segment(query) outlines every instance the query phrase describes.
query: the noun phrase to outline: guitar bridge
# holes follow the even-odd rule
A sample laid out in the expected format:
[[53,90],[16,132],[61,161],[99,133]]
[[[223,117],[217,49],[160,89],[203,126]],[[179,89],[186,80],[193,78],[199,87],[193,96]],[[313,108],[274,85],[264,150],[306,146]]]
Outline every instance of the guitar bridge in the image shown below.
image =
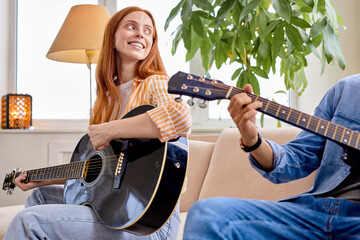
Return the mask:
[[119,157],[118,160],[117,166],[115,172],[115,176],[116,176],[120,174],[122,169],[124,156],[125,154],[122,152],[121,152]]
[[126,168],[127,158],[127,153],[128,141],[123,141],[121,150],[117,163],[114,174],[114,178],[113,187],[117,189],[119,189],[121,185],[122,179],[123,179]]

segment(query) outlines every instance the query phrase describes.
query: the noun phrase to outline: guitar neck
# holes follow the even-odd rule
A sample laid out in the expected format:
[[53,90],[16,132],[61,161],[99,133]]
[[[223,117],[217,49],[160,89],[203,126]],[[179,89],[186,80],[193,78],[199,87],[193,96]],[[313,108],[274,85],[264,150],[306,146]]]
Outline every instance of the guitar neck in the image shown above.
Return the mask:
[[[247,93],[250,98],[254,101],[260,101],[263,105],[258,111],[275,118],[279,120],[289,124],[311,132],[324,137],[331,140],[350,147],[360,150],[360,133],[358,132],[331,122],[299,111],[285,106],[250,93]],[[233,91],[229,94],[229,98],[240,92],[245,92],[237,87],[238,91]]]
[[[323,119],[303,113],[269,100],[263,98],[255,94],[247,93],[250,98],[254,101],[259,101],[263,103],[263,106],[258,111],[294,126],[301,128],[341,144],[347,146],[360,150],[360,133],[351,129],[335,124]],[[168,92],[175,94],[185,95],[211,101],[221,99],[229,99],[236,94],[245,92],[241,89],[236,87],[229,86],[217,80],[205,78],[179,71],[179,72],[171,77],[168,84]]]
[[[27,175],[26,182],[35,181],[42,181],[60,179],[75,179],[83,177],[85,162],[83,161],[81,162],[76,162],[68,164],[61,165],[44,168],[30,170],[26,171]],[[21,174],[17,173],[16,177]]]

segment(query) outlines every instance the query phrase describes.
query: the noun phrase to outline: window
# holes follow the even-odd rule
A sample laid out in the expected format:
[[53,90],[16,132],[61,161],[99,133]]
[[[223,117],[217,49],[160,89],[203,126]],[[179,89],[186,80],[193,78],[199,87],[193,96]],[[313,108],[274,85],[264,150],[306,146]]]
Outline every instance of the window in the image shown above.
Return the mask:
[[17,62],[17,92],[30,94],[33,98],[33,119],[89,119],[89,90],[90,80],[89,71],[85,64],[80,64],[57,62],[46,58],[46,55],[72,6],[82,4],[97,4],[97,0],[80,0],[74,1],[66,0],[18,0]]
[[[289,106],[288,95],[282,93],[276,94],[274,93],[280,90],[287,91],[283,81],[280,77],[279,71],[280,67],[278,65],[276,74],[272,74],[271,75],[272,71],[270,72],[269,79],[265,79],[257,76],[260,86],[261,97],[269,100],[273,100],[282,105]],[[239,66],[234,63],[231,65],[227,65],[218,70],[214,65],[210,73],[212,77],[221,81],[228,85],[235,86],[236,84],[236,79],[231,82],[231,76]],[[229,100],[224,100],[219,104],[215,101],[209,102],[209,119],[229,119],[231,118],[227,110],[229,104]]]
[[[82,4],[98,4],[98,0],[79,0],[75,1],[65,0],[18,0],[18,21],[17,44],[17,92],[31,94],[33,98],[33,119],[42,121],[59,120],[68,126],[74,123],[67,120],[81,120],[85,127],[88,123],[89,115],[89,71],[85,64],[80,64],[57,62],[46,58],[47,53],[72,6]],[[164,24],[171,10],[178,2],[158,0],[151,1],[145,0],[134,1],[130,0],[122,0],[111,6],[117,9],[109,9],[112,13],[125,7],[135,5],[148,10],[152,13],[156,21],[159,38],[159,49],[169,77],[179,71],[189,72],[201,67],[199,58],[195,58],[189,62],[185,62],[186,51],[181,42],[175,55],[171,55],[172,41],[172,33],[181,21],[180,16],[172,21],[168,30],[164,32]],[[192,108],[194,128],[219,129],[229,126],[232,122],[227,111],[228,100],[224,100],[218,105],[216,101],[208,103],[209,108],[201,109],[196,106]],[[277,81],[261,79],[261,92],[263,97],[272,99],[274,91],[280,89],[283,84],[281,80]],[[220,80],[229,85],[235,85],[229,80],[236,66],[223,66],[219,71],[214,66],[211,71],[212,77]],[[288,105],[287,98],[284,94],[277,94],[275,100],[281,104]],[[92,75],[94,80],[96,65],[92,65]],[[46,127],[52,127],[48,123],[44,123]],[[96,87],[93,80],[93,92]],[[268,76],[272,79],[276,76]],[[65,127],[61,123],[60,128]],[[106,2],[101,0],[100,4]]]

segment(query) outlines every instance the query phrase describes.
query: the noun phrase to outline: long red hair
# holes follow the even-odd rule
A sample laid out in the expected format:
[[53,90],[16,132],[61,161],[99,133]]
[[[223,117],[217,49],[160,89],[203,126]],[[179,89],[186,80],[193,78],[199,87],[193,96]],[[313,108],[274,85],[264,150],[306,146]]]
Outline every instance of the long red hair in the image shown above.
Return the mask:
[[118,27],[123,18],[134,11],[140,11],[146,13],[151,19],[153,26],[153,43],[149,53],[145,59],[138,62],[135,72],[136,76],[143,79],[155,74],[166,74],[164,66],[158,48],[158,37],[154,19],[152,15],[149,11],[136,7],[127,7],[115,13],[109,21],[105,29],[103,40],[102,48],[96,68],[97,97],[92,111],[90,123],[93,124],[97,124],[109,121],[114,111],[116,111],[116,118],[118,118],[120,111],[120,95],[114,80],[117,74],[116,55],[116,49],[114,49],[114,37]]

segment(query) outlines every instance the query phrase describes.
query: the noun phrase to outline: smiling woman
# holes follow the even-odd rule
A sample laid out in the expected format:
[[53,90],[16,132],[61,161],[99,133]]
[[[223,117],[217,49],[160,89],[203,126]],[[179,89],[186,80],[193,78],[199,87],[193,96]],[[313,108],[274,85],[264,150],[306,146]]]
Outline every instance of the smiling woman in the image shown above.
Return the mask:
[[[83,4],[99,4],[103,1],[93,0],[79,0],[75,2],[51,0],[17,0],[17,7],[18,37],[16,46],[17,48],[17,68],[14,68],[14,73],[10,72],[10,76],[17,76],[17,80],[11,80],[9,86],[16,85],[15,89],[10,91],[16,91],[22,93],[27,93],[33,96],[33,122],[36,129],[47,129],[51,128],[68,129],[75,129],[77,130],[85,128],[89,122],[89,71],[85,64],[75,64],[53,61],[46,58],[46,54],[49,49],[68,13],[72,6]],[[163,27],[168,11],[173,7],[171,2],[159,2],[159,4],[146,4],[151,6],[150,12],[155,13],[155,19],[158,25],[158,32],[160,37],[159,44],[159,49],[161,54],[166,61],[166,72],[170,76],[180,70],[185,71],[189,71],[189,64],[185,62],[185,53],[178,52],[176,56],[172,56],[171,49],[170,33],[165,33]],[[120,4],[134,5],[134,1],[119,1]],[[161,5],[162,11],[156,11],[154,5]],[[148,10],[148,6],[141,6],[141,0],[135,4]],[[96,65],[92,66],[93,71],[92,76],[95,73]],[[93,96],[95,96],[95,84],[93,84]],[[111,12],[115,12],[117,9],[107,9]],[[127,7],[124,5],[121,8]]]
[[[130,67],[135,64],[139,61],[144,59],[149,54],[151,47],[153,43],[153,28],[152,20],[148,16],[148,15],[142,12],[132,12],[124,18],[122,22],[120,23],[117,31],[115,34],[115,47],[118,52],[117,58],[119,58],[118,61],[122,63],[122,68],[127,69],[129,63]],[[122,79],[120,83],[126,82],[130,79]]]
[[[149,11],[136,7],[131,7],[120,10],[112,16],[105,29],[102,47],[96,71],[97,95],[87,136],[90,140],[88,145],[91,150],[107,151],[115,138],[122,142],[121,152],[116,153],[121,169],[126,160],[135,150],[130,150],[136,143],[127,143],[126,139],[158,139],[157,142],[162,143],[182,137],[186,137],[190,134],[191,118],[190,111],[184,102],[175,102],[175,96],[167,93],[167,85],[169,78],[166,74],[158,48],[158,38],[154,19]],[[4,239],[15,239],[35,238],[27,233],[33,234],[43,239],[63,239],[74,238],[95,239],[101,238],[112,239],[176,239],[179,225],[179,208],[176,204],[185,179],[179,179],[176,184],[170,184],[171,189],[167,189],[167,194],[175,189],[179,189],[175,202],[167,197],[164,199],[170,207],[167,215],[161,223],[159,229],[149,232],[137,231],[133,233],[146,236],[140,237],[125,231],[117,231],[108,227],[101,219],[94,209],[88,208],[82,205],[62,204],[68,199],[78,198],[79,204],[86,195],[79,192],[67,197],[68,190],[73,186],[71,182],[67,181],[65,186],[53,186],[53,184],[65,184],[65,179],[58,179],[46,181],[28,181],[27,173],[22,173],[13,181],[21,190],[35,189],[27,201],[27,208],[16,215],[7,232]],[[137,197],[133,190],[119,185],[119,190],[125,191],[124,201]],[[127,167],[124,175],[137,180],[141,173],[128,173]],[[135,109],[144,108],[144,104],[152,107],[133,115]],[[179,159],[181,152],[176,150],[172,155],[175,159]],[[54,215],[58,219],[69,219],[60,225],[58,220],[52,221]],[[57,204],[49,204],[46,199],[53,199]],[[126,218],[139,218],[124,213]],[[138,204],[128,204],[136,210]],[[163,169],[157,165],[153,164],[156,169]],[[28,206],[43,205],[34,208]],[[116,200],[113,204],[121,204]],[[95,227],[96,231],[88,230]],[[143,161],[137,163],[143,165]],[[119,174],[118,169],[115,175]],[[33,218],[28,216],[37,216]]]

